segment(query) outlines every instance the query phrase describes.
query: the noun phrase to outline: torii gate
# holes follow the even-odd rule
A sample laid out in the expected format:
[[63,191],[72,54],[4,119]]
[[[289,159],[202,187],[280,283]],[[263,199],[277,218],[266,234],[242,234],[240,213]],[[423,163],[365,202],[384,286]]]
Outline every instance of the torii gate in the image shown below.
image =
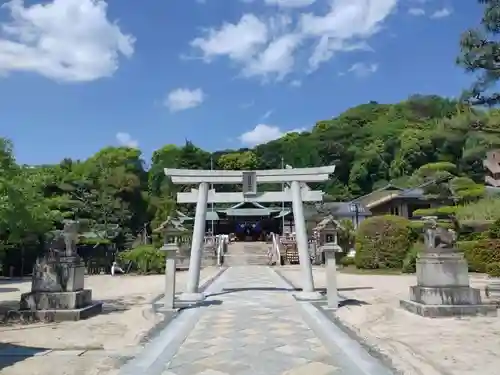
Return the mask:
[[[203,242],[205,234],[207,203],[273,202],[292,202],[299,259],[303,275],[302,293],[299,293],[298,298],[312,300],[321,298],[320,294],[315,291],[311,263],[308,251],[308,240],[303,208],[303,202],[317,202],[323,200],[323,192],[310,190],[305,183],[310,182],[325,182],[335,170],[335,166],[326,166],[311,168],[293,168],[269,170],[244,171],[228,170],[212,170],[164,169],[165,175],[171,178],[174,184],[189,184],[198,185],[198,189],[192,189],[191,192],[177,193],[177,203],[196,203],[196,210],[191,248],[188,281],[186,291],[179,298],[185,301],[200,301],[204,299],[203,293],[199,293],[199,284]],[[216,193],[214,189],[209,189],[210,184],[243,184],[243,192]],[[289,185],[284,191],[259,193],[256,185],[265,183],[285,183]]]

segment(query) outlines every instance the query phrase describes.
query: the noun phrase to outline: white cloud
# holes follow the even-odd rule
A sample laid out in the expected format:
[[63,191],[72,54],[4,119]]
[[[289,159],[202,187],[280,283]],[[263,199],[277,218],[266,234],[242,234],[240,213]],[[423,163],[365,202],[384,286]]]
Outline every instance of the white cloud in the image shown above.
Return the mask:
[[265,0],[266,5],[273,5],[285,8],[297,8],[306,7],[311,5],[317,1],[315,0]]
[[425,15],[425,10],[421,8],[410,8],[408,11],[409,14],[415,16],[421,16]]
[[248,77],[257,76],[261,76],[266,78],[270,75],[274,75],[279,80],[283,79],[286,75],[292,71],[295,63],[294,53],[300,42],[300,36],[295,34],[286,34],[270,42],[266,49],[259,53],[255,58],[248,61],[243,71],[243,75]]
[[261,120],[265,120],[269,118],[274,112],[274,110],[269,110],[263,114],[261,118]]
[[133,148],[138,148],[139,144],[137,140],[132,138],[132,136],[128,133],[122,132],[118,132],[116,135],[116,139],[121,146],[123,146]]
[[3,35],[0,39],[0,73],[31,72],[62,82],[83,82],[111,76],[118,69],[120,55],[131,57],[134,52],[134,37],[123,33],[117,24],[109,21],[107,17],[107,3],[102,0],[55,0],[41,4],[26,6],[22,0],[11,0],[2,6],[10,12],[10,19],[0,25]]
[[312,72],[318,68],[320,64],[331,59],[336,51],[351,51],[357,49],[367,49],[368,45],[364,41],[380,31],[383,22],[395,9],[397,4],[397,0],[333,0],[329,11],[326,15],[318,16],[311,14],[306,14],[302,15],[300,23],[303,34],[313,37],[320,38],[309,61],[309,67]]
[[374,63],[370,64],[362,63],[355,63],[348,69],[348,73],[352,73],[359,77],[365,77],[376,72],[378,69],[378,64]]
[[449,8],[443,8],[441,9],[436,11],[432,14],[431,14],[430,18],[435,19],[444,18],[449,16],[452,14],[452,10]]
[[[191,41],[191,47],[199,51],[206,62],[211,62],[215,57],[226,56],[241,67],[242,75],[246,77],[254,77],[282,79],[297,68],[296,56],[303,46],[314,45],[309,61],[309,71],[314,71],[323,63],[331,59],[337,53],[361,49],[370,50],[367,40],[382,29],[383,23],[396,8],[397,0],[330,0],[330,6],[325,13],[318,15],[310,13],[301,14],[297,23],[293,24],[292,19],[287,16],[278,16],[267,18],[259,18],[252,14],[245,14],[236,24],[224,23],[220,27],[206,30],[204,35]],[[267,0],[268,4],[299,4],[313,3],[309,0]]]
[[178,88],[170,92],[167,97],[164,104],[168,107],[171,112],[176,112],[185,110],[196,107],[202,104],[206,97],[206,96],[202,89],[199,88],[191,90],[186,88]]
[[249,146],[253,146],[271,141],[279,138],[289,133],[300,132],[305,131],[305,128],[296,129],[288,131],[283,131],[277,126],[268,125],[264,124],[258,124],[253,130],[243,133],[238,139],[245,145]]
[[258,51],[260,47],[266,43],[268,39],[268,29],[265,23],[252,14],[245,14],[237,24],[225,23],[218,29],[207,29],[205,38],[197,38],[190,42],[191,46],[200,49],[204,58],[208,61],[218,56],[227,56],[231,59],[238,61],[243,61],[249,58]]
[[302,83],[300,80],[293,80],[290,82],[290,86],[295,87],[301,87]]

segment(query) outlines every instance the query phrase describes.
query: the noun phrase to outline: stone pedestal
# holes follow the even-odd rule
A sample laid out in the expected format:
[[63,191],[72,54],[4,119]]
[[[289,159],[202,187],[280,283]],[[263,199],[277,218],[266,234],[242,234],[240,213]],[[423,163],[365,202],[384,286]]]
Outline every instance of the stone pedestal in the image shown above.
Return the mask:
[[164,309],[169,310],[174,310],[175,297],[176,275],[176,258],[178,249],[178,245],[175,243],[171,243],[169,244],[164,244],[160,250],[165,252],[166,257],[165,272],[165,284]]
[[485,293],[487,297],[488,298],[494,302],[495,304],[500,305],[500,280],[499,278],[495,278],[490,280],[485,288]]
[[10,319],[16,317],[26,320],[59,321],[84,319],[102,312],[102,303],[92,303],[92,291],[84,288],[84,267],[79,256],[56,256],[47,256],[38,260],[33,269],[32,284],[32,292],[21,294],[20,311],[9,312]]
[[326,260],[326,265],[327,291],[327,296],[328,308],[334,310],[339,307],[339,300],[337,284],[337,269],[335,256],[336,252],[342,251],[338,245],[334,244],[327,244],[322,247]]
[[488,315],[496,316],[497,312],[495,305],[482,304],[480,290],[470,287],[467,263],[462,254],[452,249],[445,252],[427,252],[417,260],[417,286],[410,286],[410,300],[400,300],[400,305],[407,310],[416,314],[427,317],[444,317],[455,316]]

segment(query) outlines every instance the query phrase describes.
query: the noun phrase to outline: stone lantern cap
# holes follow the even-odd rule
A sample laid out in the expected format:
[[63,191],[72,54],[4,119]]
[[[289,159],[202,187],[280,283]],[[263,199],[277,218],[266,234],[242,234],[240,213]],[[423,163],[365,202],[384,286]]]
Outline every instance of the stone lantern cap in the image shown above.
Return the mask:
[[165,221],[161,223],[159,227],[152,232],[161,233],[164,235],[164,244],[160,250],[165,251],[177,251],[179,247],[179,237],[189,230],[182,225],[182,221],[176,218],[169,216]]
[[172,217],[169,216],[165,221],[160,224],[158,228],[157,228],[152,232],[157,232],[167,234],[179,234],[188,231],[188,229],[182,225],[182,220]]
[[314,229],[314,231],[321,232],[326,232],[335,233],[340,229],[342,228],[341,224],[336,220],[334,218],[331,214],[322,219]]
[[341,252],[342,248],[338,245],[337,240],[337,236],[338,230],[342,228],[341,224],[331,215],[326,216],[313,230],[319,234],[321,241],[321,250],[326,251]]

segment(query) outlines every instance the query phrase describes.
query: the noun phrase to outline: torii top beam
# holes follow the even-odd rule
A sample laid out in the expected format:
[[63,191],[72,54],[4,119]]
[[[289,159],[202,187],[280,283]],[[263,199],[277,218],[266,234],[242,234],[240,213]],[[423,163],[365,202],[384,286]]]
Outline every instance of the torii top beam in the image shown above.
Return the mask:
[[305,182],[322,182],[328,180],[330,175],[335,172],[335,165],[332,166],[305,168],[279,169],[267,170],[245,171],[227,170],[202,170],[180,169],[164,168],[165,176],[169,176],[174,184],[198,184],[204,182],[212,184],[241,184],[243,179],[244,172],[255,172],[257,183],[279,183],[296,181]]

